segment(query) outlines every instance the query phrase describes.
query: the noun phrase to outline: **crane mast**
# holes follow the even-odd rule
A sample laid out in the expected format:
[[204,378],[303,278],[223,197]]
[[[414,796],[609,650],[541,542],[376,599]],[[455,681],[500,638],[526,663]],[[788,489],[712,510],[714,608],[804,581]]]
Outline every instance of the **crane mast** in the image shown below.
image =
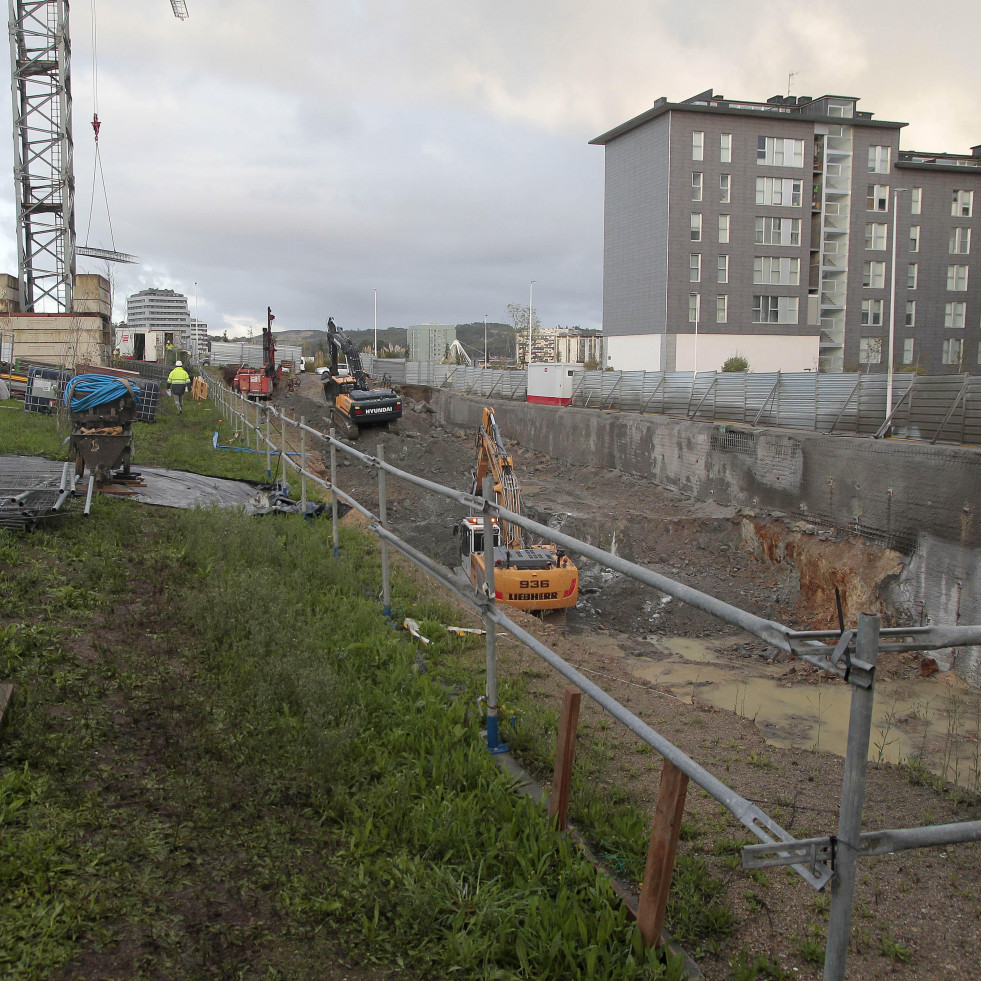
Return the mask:
[[9,0],[9,16],[12,77],[12,107],[19,288],[24,312],[71,312],[75,266],[74,187],[70,68],[71,54],[67,0]]
[[[12,113],[19,286],[23,312],[71,313],[76,264],[76,254],[71,77],[71,52],[68,0],[7,0],[12,80]],[[188,15],[185,0],[171,0],[174,15],[183,21]]]

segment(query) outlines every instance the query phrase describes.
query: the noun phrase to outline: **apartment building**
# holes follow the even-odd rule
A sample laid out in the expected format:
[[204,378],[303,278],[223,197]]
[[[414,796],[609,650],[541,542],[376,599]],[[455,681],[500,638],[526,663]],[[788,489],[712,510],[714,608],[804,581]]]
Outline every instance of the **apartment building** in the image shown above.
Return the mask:
[[661,97],[650,110],[590,141],[605,148],[604,332],[609,366],[667,370],[713,370],[734,354],[747,358],[752,370],[886,371],[891,339],[894,367],[916,367],[934,373],[981,370],[981,272],[971,275],[972,253],[981,247],[973,228],[975,191],[981,191],[981,146],[964,155],[900,150],[900,132],[907,123],[876,120],[850,96],[774,97],[762,103],[730,100],[709,90],[678,104]]
[[407,327],[408,360],[415,362],[427,362],[442,363],[447,355],[450,347],[456,338],[456,326],[433,323],[426,323]]
[[179,342],[182,336],[187,333],[190,322],[187,297],[172,290],[151,288],[129,296],[126,298],[127,310],[126,323],[130,328],[141,331],[147,330],[175,332],[174,343]]

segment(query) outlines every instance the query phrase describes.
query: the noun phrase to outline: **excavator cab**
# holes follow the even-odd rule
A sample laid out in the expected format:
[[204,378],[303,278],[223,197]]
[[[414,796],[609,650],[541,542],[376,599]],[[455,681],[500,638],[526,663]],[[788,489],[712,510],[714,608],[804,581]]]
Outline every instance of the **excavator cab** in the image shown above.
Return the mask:
[[[472,554],[482,554],[484,550],[484,524],[482,516],[467,516],[460,525],[461,544],[461,556],[465,559]],[[495,517],[492,521],[493,533],[493,544],[496,549],[500,544],[500,530],[497,519]]]

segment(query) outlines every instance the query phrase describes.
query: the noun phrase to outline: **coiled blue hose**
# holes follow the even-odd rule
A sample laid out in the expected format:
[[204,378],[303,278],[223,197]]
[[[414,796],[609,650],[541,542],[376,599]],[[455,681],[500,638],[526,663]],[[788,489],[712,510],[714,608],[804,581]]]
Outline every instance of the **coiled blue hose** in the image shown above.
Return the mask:
[[114,401],[128,393],[131,393],[138,408],[140,404],[140,391],[136,385],[111,376],[92,374],[83,374],[75,377],[66,386],[64,402],[73,412],[82,412],[100,405]]

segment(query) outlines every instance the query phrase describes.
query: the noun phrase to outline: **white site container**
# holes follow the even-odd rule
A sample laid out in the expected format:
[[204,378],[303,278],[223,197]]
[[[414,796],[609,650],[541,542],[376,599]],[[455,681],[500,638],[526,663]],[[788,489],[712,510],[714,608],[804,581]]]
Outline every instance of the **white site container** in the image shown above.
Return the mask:
[[568,405],[571,401],[573,392],[575,364],[563,363],[539,363],[530,363],[528,370],[527,399],[529,403],[560,405]]

